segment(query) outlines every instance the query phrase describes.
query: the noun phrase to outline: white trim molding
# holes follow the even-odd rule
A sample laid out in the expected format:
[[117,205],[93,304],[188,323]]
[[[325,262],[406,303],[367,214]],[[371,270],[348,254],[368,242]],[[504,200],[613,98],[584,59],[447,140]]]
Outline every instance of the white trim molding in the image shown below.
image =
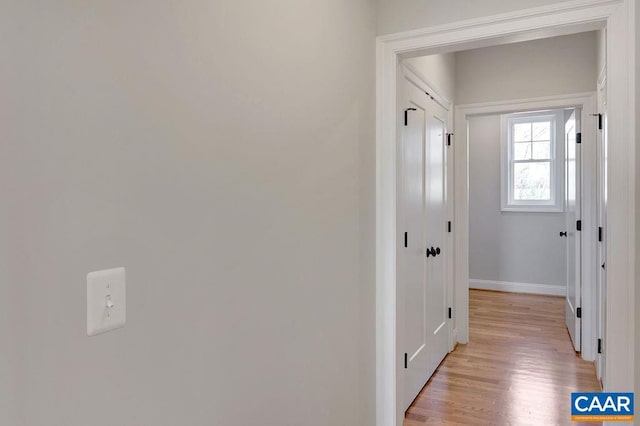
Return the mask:
[[566,292],[567,290],[565,285],[555,285],[531,283],[523,283],[473,279],[469,279],[469,288],[474,289],[496,291],[505,292],[520,293],[541,295],[562,296],[566,296]]
[[[607,52],[609,136],[609,160],[613,166],[609,168],[609,193],[607,282],[617,284],[608,286],[606,298],[607,310],[606,376],[605,389],[611,391],[633,391],[634,337],[635,209],[635,147],[635,99],[634,0],[576,0],[510,13],[380,37],[376,41],[377,60],[376,67],[376,388],[376,426],[401,426],[404,414],[397,403],[396,369],[400,365],[396,355],[396,224],[396,147],[398,118],[396,86],[399,60],[406,57],[456,51],[607,28]],[[468,193],[468,174],[465,168],[466,147],[454,140],[455,170],[454,228],[455,288],[468,288]],[[454,328],[459,343],[465,343],[468,338],[468,302],[465,295],[455,291]]]
[[436,103],[437,103],[448,111],[451,111],[453,104],[446,96],[442,95],[436,85],[432,84],[426,76],[415,67],[407,61],[403,61],[401,65],[414,74],[418,81],[414,81],[415,84],[420,87],[430,95]]
[[[501,115],[501,124],[500,135],[501,143],[500,180],[501,192],[500,196],[501,202],[501,211],[518,212],[564,212],[564,143],[564,115],[562,110],[545,111],[522,113],[518,111]],[[550,199],[541,201],[527,200],[520,201],[514,199],[513,181],[514,177],[514,165],[517,161],[514,157],[513,124],[523,122],[530,122],[533,121],[545,121],[550,123],[550,133],[549,137],[550,149],[549,159],[537,160],[549,162],[550,168]],[[530,161],[537,161],[533,156]]]

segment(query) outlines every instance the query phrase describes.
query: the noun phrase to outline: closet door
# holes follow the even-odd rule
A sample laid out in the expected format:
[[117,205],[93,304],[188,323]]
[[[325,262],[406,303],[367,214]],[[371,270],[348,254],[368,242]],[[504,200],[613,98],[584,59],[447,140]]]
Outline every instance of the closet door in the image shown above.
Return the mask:
[[581,161],[580,150],[576,135],[580,132],[580,110],[575,110],[565,125],[565,182],[566,186],[565,195],[565,212],[567,231],[567,291],[565,309],[566,324],[576,353],[581,351],[581,316],[578,311],[581,307],[581,235],[578,225],[581,215],[581,203],[580,199],[581,189]]
[[399,398],[406,411],[447,353],[449,344],[448,298],[445,273],[445,230],[446,226],[445,183],[446,172],[445,161],[446,121],[447,111],[426,94],[410,77],[409,73],[404,73],[400,82],[403,96],[400,110],[402,125],[399,146],[399,164],[398,233],[400,237],[398,247],[397,304],[397,317],[399,373],[402,394]]
[[426,123],[429,98],[409,81],[404,81],[404,110],[402,111],[404,123],[400,148],[400,162],[399,177],[401,183],[399,205],[399,234],[403,236],[398,252],[398,332],[399,348],[398,359],[402,362],[403,392],[402,404],[404,409],[408,408],[428,379],[430,359],[426,323],[427,309],[425,273],[425,191]]
[[426,327],[427,327],[430,358],[429,369],[429,377],[448,353],[449,342],[448,299],[446,280],[445,243],[446,214],[445,199],[445,178],[446,174],[445,159],[446,121],[447,111],[435,102],[430,103],[428,112],[427,121],[426,176],[425,182],[426,192],[426,209],[425,213],[426,227],[426,246],[430,253],[426,260],[426,280],[427,306]]

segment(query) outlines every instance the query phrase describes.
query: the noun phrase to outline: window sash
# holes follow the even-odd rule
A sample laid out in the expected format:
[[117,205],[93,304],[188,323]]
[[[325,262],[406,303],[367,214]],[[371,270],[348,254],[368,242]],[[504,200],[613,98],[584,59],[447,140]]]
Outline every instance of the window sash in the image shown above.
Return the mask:
[[542,162],[551,163],[555,162],[551,159],[532,159],[530,160],[512,160],[511,162],[515,164],[516,163],[544,163]]
[[[554,162],[551,160],[513,160],[510,169],[511,178],[510,181],[510,204],[523,203],[550,203],[554,201],[554,170],[553,172]],[[541,164],[549,164],[549,198],[541,199],[515,199],[515,193],[516,189],[515,186],[515,164],[530,164],[532,163]]]
[[[563,113],[559,110],[545,112],[503,116],[503,156],[502,166],[503,172],[502,197],[501,209],[505,211],[548,211],[564,211],[564,198],[561,186],[564,179],[562,175],[563,164],[560,163],[559,156],[563,148],[559,139],[563,129],[557,128],[563,120]],[[515,170],[516,164],[530,164],[533,163],[548,165],[549,169],[549,198],[543,199],[525,199],[521,200],[515,199],[516,190],[515,177]],[[514,132],[515,124],[527,123],[533,127],[535,123],[542,123],[548,121],[550,129],[548,139],[540,140],[535,140],[532,132],[529,139],[515,141]],[[515,147],[517,143],[531,144],[529,159],[515,160]],[[549,156],[542,158],[534,158],[533,145],[537,142],[549,142]]]

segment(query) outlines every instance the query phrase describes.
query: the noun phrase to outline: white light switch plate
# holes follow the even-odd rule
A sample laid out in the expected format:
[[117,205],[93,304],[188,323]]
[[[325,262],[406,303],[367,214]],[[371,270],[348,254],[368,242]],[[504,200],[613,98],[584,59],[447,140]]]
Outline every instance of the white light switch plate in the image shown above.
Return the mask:
[[118,268],[93,272],[87,274],[87,332],[88,336],[92,336],[125,326],[126,316],[126,297],[125,268]]

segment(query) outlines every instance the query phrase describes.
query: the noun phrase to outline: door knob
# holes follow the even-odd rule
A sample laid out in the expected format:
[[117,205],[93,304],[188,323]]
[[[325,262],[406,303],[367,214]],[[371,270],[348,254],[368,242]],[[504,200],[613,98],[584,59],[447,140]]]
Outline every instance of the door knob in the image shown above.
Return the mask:
[[560,237],[567,237],[567,233],[566,231],[562,232],[562,230],[559,234]]
[[441,253],[441,249],[439,247],[435,248],[433,246],[429,248],[427,248],[426,252],[426,256],[427,258],[431,256],[432,257],[434,257],[440,254]]

